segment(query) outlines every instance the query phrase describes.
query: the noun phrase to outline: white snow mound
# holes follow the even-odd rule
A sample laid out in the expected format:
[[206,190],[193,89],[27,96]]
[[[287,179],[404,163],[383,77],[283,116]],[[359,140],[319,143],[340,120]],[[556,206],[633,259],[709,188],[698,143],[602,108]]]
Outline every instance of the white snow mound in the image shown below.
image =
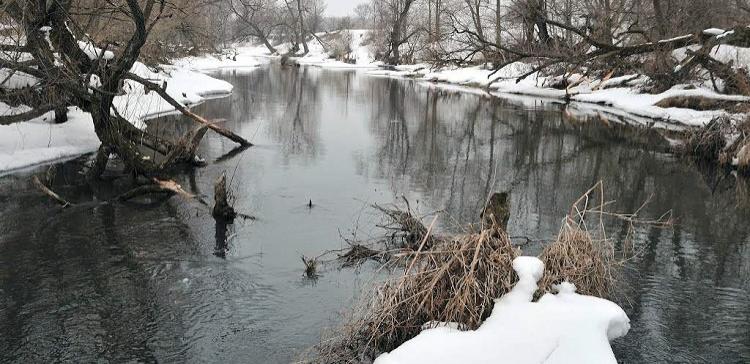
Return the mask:
[[476,331],[459,331],[449,325],[445,325],[425,330],[390,353],[383,354],[376,359],[375,364],[436,364],[459,363],[486,364],[511,363],[515,364],[534,363],[567,363],[586,364],[617,363],[608,341],[624,336],[630,329],[629,319],[623,310],[613,302],[599,298],[577,294],[574,285],[566,282],[559,285],[557,294],[546,294],[536,302],[531,302],[544,270],[544,264],[536,257],[517,257],[512,264],[520,279],[513,290],[496,301],[492,313]]

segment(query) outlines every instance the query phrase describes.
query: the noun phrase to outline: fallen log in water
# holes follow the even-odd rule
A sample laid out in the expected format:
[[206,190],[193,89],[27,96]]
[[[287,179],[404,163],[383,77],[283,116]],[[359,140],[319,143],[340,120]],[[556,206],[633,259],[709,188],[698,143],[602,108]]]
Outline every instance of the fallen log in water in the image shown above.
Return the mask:
[[152,184],[143,185],[130,190],[122,194],[121,194],[116,198],[120,201],[128,201],[138,197],[156,194],[165,194],[170,196],[175,195],[180,195],[188,199],[194,199],[196,196],[185,191],[179,184],[172,180],[161,180],[154,178],[152,180]]
[[47,187],[41,182],[37,176],[32,176],[32,183],[40,190],[45,194],[60,204],[63,208],[73,206],[73,204],[66,200],[56,193]]
[[217,125],[194,113],[170,96],[162,86],[136,75],[132,73],[128,73],[125,77],[143,85],[148,90],[157,92],[160,96],[178,111],[199,123],[206,126],[210,129],[227,138],[245,147],[254,145],[242,137],[228,130]]

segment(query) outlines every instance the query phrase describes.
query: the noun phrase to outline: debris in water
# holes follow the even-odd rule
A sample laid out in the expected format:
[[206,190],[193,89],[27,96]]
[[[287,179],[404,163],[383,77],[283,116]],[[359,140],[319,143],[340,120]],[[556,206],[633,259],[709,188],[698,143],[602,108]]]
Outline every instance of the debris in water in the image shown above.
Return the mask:
[[305,270],[304,272],[306,277],[310,279],[314,279],[318,278],[317,269],[318,264],[317,259],[318,258],[309,258],[303,255],[301,258],[305,266]]

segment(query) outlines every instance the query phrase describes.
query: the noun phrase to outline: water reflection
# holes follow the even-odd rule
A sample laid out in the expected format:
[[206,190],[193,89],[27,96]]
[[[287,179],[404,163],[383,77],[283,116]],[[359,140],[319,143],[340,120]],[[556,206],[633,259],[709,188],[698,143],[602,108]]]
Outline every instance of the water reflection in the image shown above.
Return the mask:
[[[522,98],[504,100],[407,81],[372,77],[352,72],[267,67],[251,72],[225,73],[220,75],[235,85],[234,95],[198,106],[197,112],[218,120],[258,145],[245,151],[210,133],[199,151],[215,164],[179,176],[179,182],[194,194],[210,192],[214,177],[224,170],[231,177],[239,211],[260,217],[257,221],[217,225],[206,212],[174,199],[168,204],[149,207],[114,204],[60,214],[17,175],[0,179],[0,361],[52,360],[56,358],[165,361],[290,362],[298,352],[316,341],[320,329],[336,320],[336,313],[346,309],[372,271],[326,270],[314,285],[302,281],[301,255],[312,256],[343,245],[338,233],[357,226],[369,235],[378,219],[366,210],[367,203],[397,201],[404,195],[422,212],[442,210],[450,217],[441,228],[448,229],[478,220],[481,205],[492,191],[511,191],[510,234],[542,239],[554,236],[570,203],[600,179],[616,210],[631,212],[650,199],[642,215],[655,218],[671,208],[680,223],[672,230],[650,228],[636,231],[636,246],[644,252],[630,263],[626,276],[627,309],[633,321],[632,333],[614,346],[622,362],[750,362],[750,235],[747,182],[714,171],[697,169],[665,153],[664,140],[655,130],[627,128],[593,114],[583,115],[558,103]],[[56,191],[77,201],[91,191],[78,191],[63,164],[52,183]],[[187,119],[173,118],[151,123],[166,134],[187,131],[192,125]],[[627,232],[626,224],[610,227],[611,236],[622,238]]]

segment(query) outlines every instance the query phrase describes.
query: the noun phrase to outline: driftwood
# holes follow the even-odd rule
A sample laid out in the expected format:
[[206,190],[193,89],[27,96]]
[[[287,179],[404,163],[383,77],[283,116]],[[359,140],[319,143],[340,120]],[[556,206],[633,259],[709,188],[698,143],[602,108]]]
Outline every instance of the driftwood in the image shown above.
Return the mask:
[[41,182],[37,176],[32,176],[32,182],[34,185],[36,187],[48,196],[60,204],[63,208],[68,207],[74,205],[72,203],[66,200],[56,193],[47,187]]
[[152,180],[153,184],[143,185],[126,192],[116,197],[120,201],[128,201],[138,197],[154,194],[165,194],[170,196],[175,195],[180,195],[188,199],[192,199],[196,196],[189,193],[182,188],[179,184],[172,180],[161,180],[154,178]]

